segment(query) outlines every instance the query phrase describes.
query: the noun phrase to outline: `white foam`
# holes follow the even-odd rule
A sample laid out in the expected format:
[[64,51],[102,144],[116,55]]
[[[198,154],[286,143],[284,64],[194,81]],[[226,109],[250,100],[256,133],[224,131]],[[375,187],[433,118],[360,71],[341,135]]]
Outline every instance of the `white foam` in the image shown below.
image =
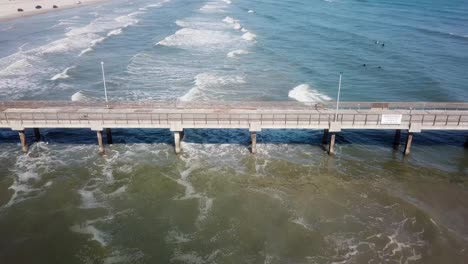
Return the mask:
[[169,231],[166,238],[166,241],[170,243],[174,243],[177,244],[190,242],[192,239],[189,235],[181,233],[177,231],[171,230],[173,231]]
[[229,4],[225,2],[209,2],[207,3],[199,9],[200,11],[208,13],[222,13],[226,12],[225,9],[226,8],[227,8]]
[[202,257],[199,256],[195,253],[197,252],[183,253],[177,252],[175,256],[171,259],[171,262],[179,262],[189,264],[201,264],[205,263],[205,262]]
[[81,208],[87,208],[85,209],[93,208],[97,208],[102,207],[101,203],[97,201],[93,191],[90,191],[85,189],[81,189],[77,191],[80,194],[82,202],[82,204]]
[[212,30],[207,30],[187,28],[183,28],[178,31],[174,34],[165,38],[161,41],[156,44],[160,45],[169,46],[173,46],[185,48],[190,48],[217,47],[225,45],[232,42],[232,38],[230,34],[222,31]]
[[248,13],[255,13],[255,11],[253,10],[248,10]]
[[88,48],[87,48],[81,51],[79,55],[78,54],[79,57],[94,50],[94,49],[90,47]]
[[198,74],[195,78],[194,84],[195,84],[193,88],[189,90],[186,94],[179,98],[179,100],[184,101],[191,101],[196,98],[199,99],[209,98],[218,94],[223,94],[230,93],[229,89],[227,89],[224,87],[239,84],[244,84],[245,82],[244,78],[240,76],[226,76],[210,73],[204,73]]
[[69,70],[74,68],[74,66],[70,66],[72,67],[68,67],[65,69],[60,73],[53,76],[50,80],[66,79],[70,77],[68,74],[68,72]]
[[210,210],[212,209],[214,199],[206,196],[202,196],[199,200],[199,214],[197,218],[197,221],[200,222],[206,219]]
[[113,36],[118,35],[122,33],[122,29],[124,28],[119,28],[114,30],[113,30],[108,33],[107,36]]
[[240,21],[229,16],[228,16],[224,18],[223,21],[224,22],[228,24],[232,25],[233,28],[237,30],[239,30],[243,29],[243,28],[239,22]]
[[247,32],[243,34],[242,38],[248,41],[255,41],[257,37],[256,35],[252,33],[247,31]]
[[249,52],[245,50],[239,49],[240,50],[235,50],[228,53],[227,56],[227,57],[232,58],[237,58],[241,56],[241,55],[245,55],[250,53]]
[[151,8],[157,8],[161,7],[166,3],[170,2],[172,0],[165,0],[163,1],[159,2],[161,3],[150,4],[142,8],[139,8],[139,10],[143,11],[148,9]]
[[71,231],[78,233],[91,235],[93,240],[97,241],[103,247],[107,245],[107,235],[93,226],[87,223],[84,225],[75,225],[71,227]]
[[71,101],[81,102],[92,101],[92,99],[85,95],[80,91],[79,91],[75,93],[71,96]]
[[326,95],[320,93],[316,90],[313,89],[310,85],[306,84],[302,84],[298,86],[297,86],[291,90],[290,90],[288,95],[289,97],[301,102],[318,102],[329,101],[332,99]]
[[233,23],[233,28],[236,30],[241,30],[243,28],[239,23],[235,23],[234,25]]
[[314,229],[311,225],[307,224],[305,219],[302,217],[297,217],[290,221],[301,226],[308,230],[313,231]]
[[1,70],[0,71],[0,76],[17,75],[24,74],[25,72],[29,74],[37,73],[41,71],[40,69],[34,66],[35,61],[37,61],[37,58],[33,57],[18,56],[18,57],[22,57],[17,60],[14,61]]
[[238,23],[240,21],[238,20],[237,20],[229,16],[226,16],[223,20],[223,22],[230,24]]
[[15,174],[14,183],[8,188],[14,192],[7,204],[3,207],[8,207],[25,200],[37,197],[46,188],[51,186],[50,180],[38,186],[41,179],[41,174],[51,171],[53,167],[63,164],[63,162],[52,156],[48,148],[46,143],[38,143],[33,145],[32,145],[29,153],[36,153],[35,149],[40,148],[40,152],[35,155],[22,155],[17,160],[12,171]]

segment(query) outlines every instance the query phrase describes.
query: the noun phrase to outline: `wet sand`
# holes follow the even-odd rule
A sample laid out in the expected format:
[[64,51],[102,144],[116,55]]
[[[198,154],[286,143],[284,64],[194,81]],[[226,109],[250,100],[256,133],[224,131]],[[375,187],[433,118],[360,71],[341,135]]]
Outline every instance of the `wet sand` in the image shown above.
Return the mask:
[[[57,11],[81,6],[93,4],[105,1],[106,0],[0,0],[0,21],[4,21],[28,16],[40,14],[53,11]],[[36,6],[41,6],[41,9],[36,9]],[[22,12],[18,12],[18,9],[22,9]],[[54,5],[58,7],[54,9]]]

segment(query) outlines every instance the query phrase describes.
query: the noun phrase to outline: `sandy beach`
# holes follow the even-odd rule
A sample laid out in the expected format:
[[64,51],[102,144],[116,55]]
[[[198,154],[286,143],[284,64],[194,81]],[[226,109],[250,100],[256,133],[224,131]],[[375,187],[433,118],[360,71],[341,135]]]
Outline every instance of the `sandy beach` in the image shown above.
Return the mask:
[[[55,11],[92,4],[105,1],[106,0],[0,0],[0,21],[4,21],[21,17],[29,16],[48,12]],[[39,10],[36,6],[42,6]],[[18,9],[22,9],[24,11],[19,12]]]

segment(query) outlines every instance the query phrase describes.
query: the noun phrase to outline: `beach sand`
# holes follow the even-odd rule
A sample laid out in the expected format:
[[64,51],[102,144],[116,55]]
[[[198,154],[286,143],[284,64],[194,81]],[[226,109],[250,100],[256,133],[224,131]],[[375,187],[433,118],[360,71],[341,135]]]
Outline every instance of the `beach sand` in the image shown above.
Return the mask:
[[[21,17],[34,15],[48,12],[53,11],[57,11],[69,8],[77,7],[96,3],[106,1],[104,0],[0,0],[0,21],[4,21]],[[19,8],[23,9],[23,12],[18,12]],[[39,5],[42,7],[39,9],[35,9]],[[55,4],[58,8],[52,8]]]

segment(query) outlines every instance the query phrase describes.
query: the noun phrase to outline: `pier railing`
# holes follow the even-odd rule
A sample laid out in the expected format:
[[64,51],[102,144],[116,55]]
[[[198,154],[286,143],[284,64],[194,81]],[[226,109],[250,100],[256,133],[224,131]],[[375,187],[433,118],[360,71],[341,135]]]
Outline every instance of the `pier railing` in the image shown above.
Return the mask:
[[100,152],[104,152],[103,137],[102,131],[106,131],[108,143],[112,143],[111,128],[167,128],[174,132],[175,153],[181,152],[181,143],[185,128],[214,128],[249,129],[251,136],[251,152],[256,153],[256,133],[264,129],[324,129],[323,145],[330,139],[328,153],[334,153],[335,134],[343,129],[396,129],[394,145],[399,146],[401,130],[409,130],[404,153],[409,155],[413,134],[426,130],[468,130],[468,103],[384,102],[342,102],[337,111],[335,103],[301,103],[292,101],[280,102],[155,102],[151,101],[133,102],[70,102],[16,101],[14,102],[0,102],[0,128],[8,128],[18,131],[23,151],[28,149],[25,133],[25,128],[33,128],[36,140],[40,140],[39,128],[88,128],[96,131]]
[[[260,102],[250,101],[236,102],[195,102],[173,101],[111,101],[107,103],[102,101],[90,102],[75,102],[53,101],[0,101],[0,109],[13,108],[34,108],[73,107],[108,108],[112,109],[123,108],[147,108],[160,109],[164,108],[169,109],[210,109],[214,108],[221,109],[299,109],[332,110],[336,109],[336,102],[312,103],[299,103],[294,101]],[[443,111],[460,110],[468,110],[468,103],[460,102],[367,102],[340,102],[339,107],[340,110],[364,110],[368,109],[395,110],[439,110]]]
[[[28,127],[85,127],[98,124],[103,127],[126,127],[130,125],[134,127],[169,127],[173,123],[179,123],[186,128],[207,127],[245,128],[254,123],[265,128],[324,128],[332,122],[338,122],[344,128],[351,128],[388,127],[388,125],[382,122],[384,115],[401,114],[401,120],[397,127],[405,128],[412,124],[420,124],[423,129],[455,129],[468,127],[468,110],[460,110],[463,105],[456,105],[444,104],[430,105],[433,109],[418,110],[415,105],[405,104],[399,105],[405,108],[392,109],[388,108],[340,109],[336,115],[336,111],[329,108],[314,109],[294,108],[286,108],[279,106],[275,108],[258,108],[237,106],[237,108],[226,109],[217,107],[197,109],[188,107],[178,108],[169,108],[167,104],[161,104],[165,107],[130,108],[129,106],[108,108],[95,106],[91,108],[81,105],[72,105],[60,106],[53,102],[51,107],[40,107],[36,108],[12,107],[0,112],[0,127],[8,127],[12,124]],[[366,107],[371,105],[366,103]],[[357,104],[348,104],[354,106]]]

